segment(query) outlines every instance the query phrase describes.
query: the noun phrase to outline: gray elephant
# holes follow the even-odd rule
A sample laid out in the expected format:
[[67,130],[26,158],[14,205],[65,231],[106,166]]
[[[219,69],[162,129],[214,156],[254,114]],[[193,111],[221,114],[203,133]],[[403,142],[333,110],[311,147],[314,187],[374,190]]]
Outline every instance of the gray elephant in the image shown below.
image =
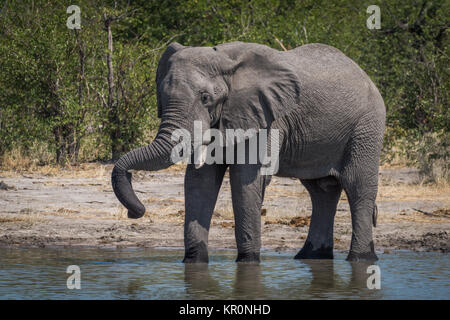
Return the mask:
[[[310,194],[312,201],[312,214],[309,233],[304,245],[295,258],[302,259],[311,258],[320,259],[333,258],[333,228],[335,212],[342,189],[346,192],[350,206],[352,222],[352,237],[348,260],[376,260],[372,235],[372,224],[375,225],[379,159],[385,127],[385,107],[380,93],[364,71],[354,62],[337,49],[323,44],[309,44],[284,52],[277,51],[264,45],[249,43],[234,42],[211,47],[187,47],[173,42],[163,54],[158,66],[156,80],[157,86],[158,114],[162,121],[155,140],[150,144],[127,153],[117,161],[112,173],[112,184],[116,196],[127,209],[129,218],[138,218],[144,214],[145,208],[133,192],[130,169],[155,171],[166,168],[173,164],[171,153],[176,143],[171,137],[174,130],[182,128],[192,133],[194,121],[202,121],[202,128],[233,129],[276,129],[280,140],[278,176],[299,178]],[[260,250],[261,210],[265,189],[270,181],[270,175],[261,174],[262,163],[227,164],[187,165],[185,179],[185,262],[208,262],[208,236],[211,218],[225,171],[229,168],[238,255],[237,262],[259,261]],[[208,145],[212,140],[205,139],[201,144]]]

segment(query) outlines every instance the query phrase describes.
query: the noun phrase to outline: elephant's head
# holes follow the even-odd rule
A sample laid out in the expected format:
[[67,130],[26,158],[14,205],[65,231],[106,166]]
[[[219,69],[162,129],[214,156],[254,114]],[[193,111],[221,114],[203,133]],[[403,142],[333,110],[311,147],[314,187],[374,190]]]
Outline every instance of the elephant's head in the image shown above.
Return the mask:
[[[214,47],[186,47],[173,42],[163,54],[159,63],[156,76],[158,112],[161,122],[157,136],[151,144],[134,150],[126,154],[117,161],[112,174],[112,183],[114,191],[119,200],[128,210],[128,216],[132,218],[141,217],[145,212],[145,208],[136,196],[131,186],[131,178],[130,169],[155,171],[166,168],[173,164],[171,160],[172,149],[178,143],[170,137],[176,129],[186,129],[193,137],[194,121],[201,121],[204,131],[213,127],[221,129],[253,129],[268,128],[272,122],[289,111],[292,106],[298,103],[300,93],[298,79],[287,63],[283,61],[283,53],[261,45],[235,42]],[[206,138],[201,143],[206,146],[210,141]]]

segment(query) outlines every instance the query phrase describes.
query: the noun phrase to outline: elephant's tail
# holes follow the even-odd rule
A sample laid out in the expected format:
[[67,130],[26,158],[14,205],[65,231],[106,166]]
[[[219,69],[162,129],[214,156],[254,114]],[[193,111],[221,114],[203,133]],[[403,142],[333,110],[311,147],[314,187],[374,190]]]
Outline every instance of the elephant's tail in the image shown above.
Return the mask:
[[373,212],[372,223],[373,221],[373,226],[376,227],[377,225],[378,209],[376,203],[374,205]]

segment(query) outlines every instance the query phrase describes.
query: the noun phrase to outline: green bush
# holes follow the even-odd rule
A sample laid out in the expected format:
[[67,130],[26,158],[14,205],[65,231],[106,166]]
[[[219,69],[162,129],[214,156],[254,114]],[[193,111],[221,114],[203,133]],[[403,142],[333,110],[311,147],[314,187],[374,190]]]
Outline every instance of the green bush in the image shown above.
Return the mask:
[[[391,162],[403,158],[406,164],[418,166],[431,180],[448,179],[448,138],[450,125],[449,92],[448,16],[450,2],[421,0],[375,1],[381,10],[381,30],[368,30],[366,26],[368,4],[364,2],[320,1],[256,0],[210,1],[206,0],[114,1],[78,1],[82,16],[82,30],[69,30],[66,26],[66,4],[49,0],[37,0],[33,2],[9,1],[3,4],[0,17],[0,155],[19,146],[23,150],[32,150],[34,144],[46,145],[55,162],[77,161],[114,158],[135,147],[149,142],[159,124],[156,114],[155,72],[160,55],[171,41],[193,46],[210,45],[236,40],[263,43],[279,50],[290,49],[307,43],[320,42],[335,46],[358,63],[371,77],[381,92],[387,108],[387,128],[382,157],[383,162]],[[114,90],[109,91],[107,58],[109,51],[105,18],[110,18],[113,44],[112,60]]]

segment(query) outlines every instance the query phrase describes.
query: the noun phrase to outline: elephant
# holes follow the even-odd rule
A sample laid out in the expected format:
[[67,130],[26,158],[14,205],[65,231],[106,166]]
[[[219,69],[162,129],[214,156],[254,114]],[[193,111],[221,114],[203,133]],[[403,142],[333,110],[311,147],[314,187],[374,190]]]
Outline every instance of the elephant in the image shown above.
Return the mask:
[[[279,138],[278,170],[272,175],[298,178],[308,191],[312,202],[312,213],[308,235],[302,248],[296,255],[295,259],[332,259],[334,218],[342,190],[346,193],[350,208],[352,224],[352,236],[347,261],[377,260],[373,242],[372,227],[376,225],[377,208],[375,203],[378,186],[378,168],[385,126],[386,111],[381,94],[365,72],[352,60],[334,47],[317,43],[303,45],[287,51],[280,51],[261,44],[240,42],[225,43],[210,47],[190,47],[174,42],[167,47],[159,62],[156,75],[158,116],[161,123],[154,141],[150,144],[128,152],[117,161],[112,171],[112,185],[117,198],[128,210],[128,218],[138,218],[144,215],[145,208],[133,192],[130,169],[154,171],[166,168],[174,164],[171,153],[177,142],[170,136],[179,128],[193,134],[195,121],[202,124],[203,134],[207,129],[228,130],[267,129]],[[213,212],[225,172],[229,170],[237,249],[237,262],[259,262],[261,243],[261,211],[265,190],[271,179],[271,174],[261,174],[263,163],[235,163],[229,160],[225,163],[187,164],[184,182],[185,206],[184,240],[185,250],[184,263],[208,263],[208,235]],[[206,133],[200,142],[201,148],[213,144]]]

